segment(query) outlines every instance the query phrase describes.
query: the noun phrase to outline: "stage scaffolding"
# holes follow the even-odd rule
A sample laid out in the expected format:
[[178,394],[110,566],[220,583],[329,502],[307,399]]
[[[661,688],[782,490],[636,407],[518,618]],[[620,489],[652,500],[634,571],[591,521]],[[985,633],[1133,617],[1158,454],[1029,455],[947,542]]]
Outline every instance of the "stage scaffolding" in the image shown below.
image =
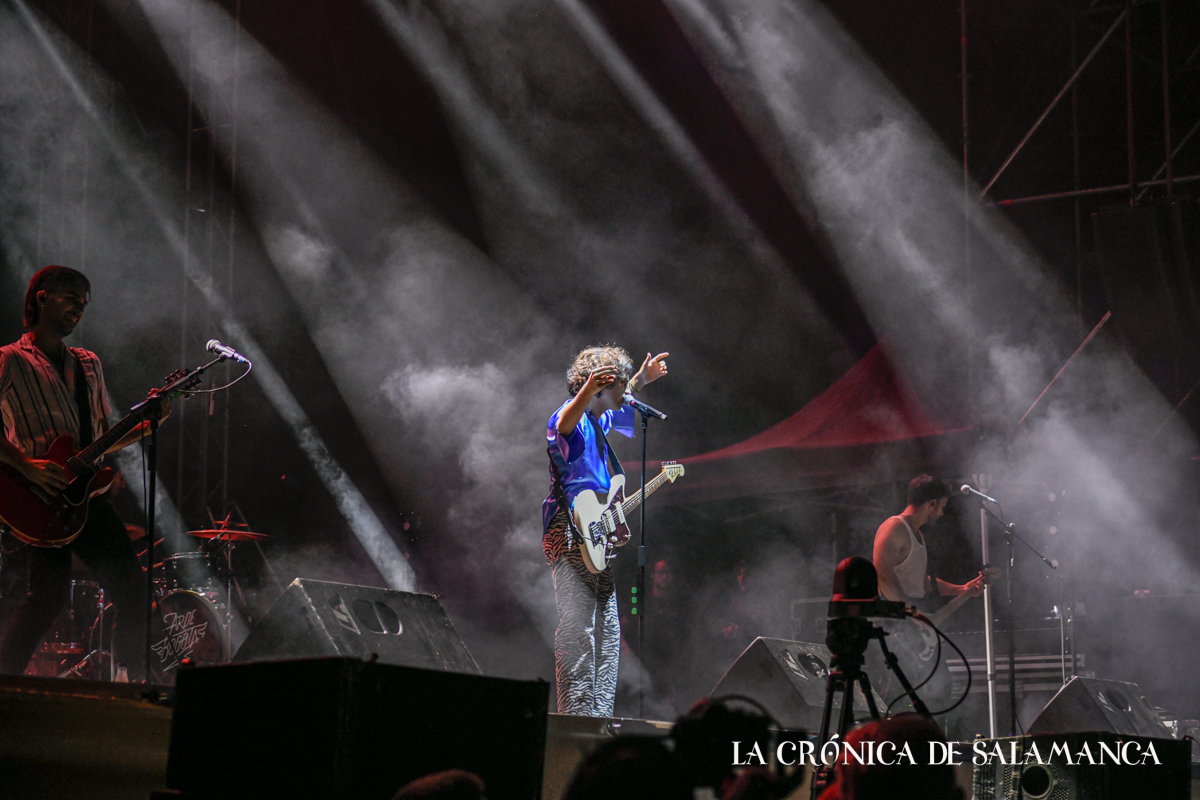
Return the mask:
[[[1173,169],[1174,160],[1200,129],[1199,119],[1177,143],[1172,142],[1172,81],[1200,59],[1200,46],[1190,52],[1177,69],[1172,72],[1169,45],[1171,0],[1124,0],[1114,4],[1092,0],[1083,8],[1064,9],[1070,12],[1069,43],[1073,73],[1007,157],[978,193],[978,200],[985,201],[996,182],[1014,161],[1061,101],[1070,97],[1073,174],[1072,189],[993,201],[999,207],[1069,199],[1074,199],[1076,305],[1081,334],[1089,327],[1083,316],[1083,273],[1085,258],[1083,239],[1083,198],[1099,195],[1126,193],[1131,206],[1144,200],[1151,190],[1163,189],[1165,197],[1173,198],[1176,184],[1189,184],[1200,181],[1200,175],[1175,176]],[[1081,135],[1078,82],[1096,56],[1118,33],[1122,33],[1125,59],[1125,82],[1127,181],[1120,184],[1084,188],[1081,179]],[[1133,43],[1133,18],[1135,11],[1157,5],[1159,12],[1158,18],[1160,50],[1157,61],[1160,74],[1164,121],[1163,162],[1150,179],[1139,180],[1136,159],[1137,128],[1134,112],[1134,62],[1138,59],[1154,64],[1155,59],[1137,51]],[[969,43],[967,18],[970,0],[960,0],[962,106],[964,191],[968,217],[964,229],[965,272],[971,280],[969,208],[973,190],[969,174],[969,76],[968,69]],[[1083,59],[1079,60],[1080,26],[1094,18],[1104,19],[1108,27]]]

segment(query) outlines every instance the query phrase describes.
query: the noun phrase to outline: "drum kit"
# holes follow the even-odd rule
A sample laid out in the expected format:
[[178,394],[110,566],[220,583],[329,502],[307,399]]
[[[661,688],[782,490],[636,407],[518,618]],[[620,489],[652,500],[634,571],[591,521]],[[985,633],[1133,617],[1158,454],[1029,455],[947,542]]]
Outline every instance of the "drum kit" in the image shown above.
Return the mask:
[[[156,600],[152,623],[150,678],[158,684],[173,684],[176,671],[185,659],[197,664],[219,663],[230,660],[230,631],[233,623],[234,591],[237,581],[233,568],[233,550],[239,543],[256,542],[268,537],[224,520],[207,529],[188,531],[188,535],[203,540],[198,550],[172,554],[154,566],[153,577]],[[117,667],[111,660],[112,606],[104,600],[104,590],[92,581],[72,581],[70,603],[37,651],[26,674],[103,680],[122,680]],[[135,526],[128,526],[131,538],[141,538],[145,532]]]

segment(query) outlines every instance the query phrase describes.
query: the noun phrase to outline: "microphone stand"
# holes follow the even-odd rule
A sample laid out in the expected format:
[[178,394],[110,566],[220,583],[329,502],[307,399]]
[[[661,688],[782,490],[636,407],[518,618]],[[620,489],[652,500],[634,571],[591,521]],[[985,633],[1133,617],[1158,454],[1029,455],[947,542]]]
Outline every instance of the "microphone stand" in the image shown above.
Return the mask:
[[[987,685],[989,738],[997,739],[997,710],[994,638],[994,614],[992,606],[992,588],[989,583],[984,589],[983,598],[984,602],[986,665],[986,681]],[[990,556],[987,509],[981,504],[980,521],[983,562],[982,566],[986,571],[990,566]]]
[[157,434],[162,411],[160,398],[157,393],[146,401],[149,413],[150,431],[146,454],[146,463],[149,474],[146,502],[146,519],[147,541],[145,644],[143,680],[148,683],[152,681],[153,623],[155,605],[154,556],[157,477]]
[[1006,606],[1008,642],[1008,679],[1010,698],[1010,736],[1016,736],[1017,712],[1015,669],[1015,617],[1013,609],[1012,575],[1015,564],[1015,541],[1019,540],[1044,563],[1052,569],[1057,569],[1057,563],[1047,558],[1025,539],[1018,534],[1014,523],[1005,523],[1003,519],[985,504],[981,504],[982,520],[989,516],[999,523],[1008,548],[1008,556],[1006,572]]
[[[640,538],[637,561],[638,569],[635,581],[635,596],[641,599],[641,612],[638,616],[637,657],[645,678],[639,683],[638,710],[639,718],[644,718],[644,705],[646,686],[649,674],[645,667],[644,650],[644,638],[645,616],[647,610],[645,587],[645,551],[646,531],[645,522],[646,500],[645,490],[646,480],[647,446],[648,420],[650,415],[644,409],[637,409],[641,418],[642,447],[641,454],[640,501],[639,516]],[[638,613],[636,607],[633,612]]]
[[146,621],[143,680],[149,683],[152,677],[153,632],[153,621],[155,604],[154,555],[157,479],[157,434],[162,412],[162,399],[172,392],[181,390],[183,386],[197,382],[198,377],[208,369],[227,358],[221,356],[193,371],[187,373],[159,389],[153,390],[147,399],[133,406],[131,412],[141,411],[150,424],[149,442],[146,451],[146,467],[149,473],[146,502],[147,561],[146,574]]

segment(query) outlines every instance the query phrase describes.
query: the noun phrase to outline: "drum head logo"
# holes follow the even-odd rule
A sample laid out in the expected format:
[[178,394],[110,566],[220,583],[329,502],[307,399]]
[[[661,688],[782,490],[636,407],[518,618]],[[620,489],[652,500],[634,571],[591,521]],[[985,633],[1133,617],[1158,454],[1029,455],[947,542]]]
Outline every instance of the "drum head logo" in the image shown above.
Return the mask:
[[165,635],[163,639],[151,645],[152,649],[158,657],[163,671],[168,670],[178,665],[183,659],[191,656],[193,649],[206,633],[208,621],[197,621],[195,610],[189,610],[183,613],[167,612],[162,617],[162,622],[165,629]]
[[344,602],[339,595],[335,594],[328,600],[335,617],[339,624],[357,635],[361,635],[361,631],[351,615],[349,610]]

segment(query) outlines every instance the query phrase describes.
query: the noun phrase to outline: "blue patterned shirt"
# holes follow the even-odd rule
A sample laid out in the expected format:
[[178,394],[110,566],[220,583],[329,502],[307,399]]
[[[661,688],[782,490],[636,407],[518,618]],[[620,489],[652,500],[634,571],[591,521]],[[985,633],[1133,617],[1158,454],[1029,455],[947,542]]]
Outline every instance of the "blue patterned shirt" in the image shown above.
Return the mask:
[[[549,418],[545,439],[563,482],[563,487],[569,503],[581,492],[588,489],[606,494],[611,482],[606,449],[598,439],[586,413],[569,436],[562,436],[557,430],[557,422],[570,399]],[[636,413],[632,406],[624,405],[616,411],[607,411],[600,415],[598,422],[606,436],[614,430],[633,438]],[[543,503],[543,530],[548,529],[551,521],[559,509],[553,490]]]

